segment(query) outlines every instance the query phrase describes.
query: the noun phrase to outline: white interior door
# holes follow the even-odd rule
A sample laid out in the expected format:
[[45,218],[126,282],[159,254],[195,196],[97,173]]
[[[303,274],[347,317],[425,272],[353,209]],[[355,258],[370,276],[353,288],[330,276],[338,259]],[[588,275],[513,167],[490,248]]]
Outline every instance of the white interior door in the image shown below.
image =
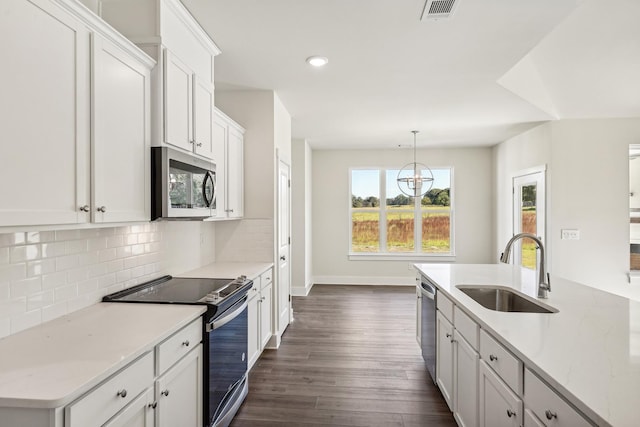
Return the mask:
[[[541,167],[521,172],[513,177],[513,229],[514,235],[523,232],[534,234],[545,243],[545,225],[546,221],[545,194],[545,168]],[[531,239],[518,240],[514,246],[512,257],[516,265],[521,265],[527,268],[536,269],[538,258],[537,244]]]
[[288,164],[280,160],[279,165],[278,204],[278,262],[277,305],[278,309],[277,322],[277,332],[280,337],[290,322],[290,316],[291,312],[290,305],[290,248],[290,168]]

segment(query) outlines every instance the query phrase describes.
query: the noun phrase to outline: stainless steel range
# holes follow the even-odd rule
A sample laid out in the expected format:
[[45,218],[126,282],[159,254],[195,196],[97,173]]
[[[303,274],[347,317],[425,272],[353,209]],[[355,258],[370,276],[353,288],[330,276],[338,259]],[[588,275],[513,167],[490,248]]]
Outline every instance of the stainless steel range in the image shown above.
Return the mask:
[[233,279],[184,278],[165,276],[160,278],[104,297],[103,301],[107,302],[200,304],[207,306],[207,311],[204,315],[203,337],[204,355],[204,405],[204,427],[227,427],[246,396],[248,388],[247,379],[247,293],[254,283],[243,276]]

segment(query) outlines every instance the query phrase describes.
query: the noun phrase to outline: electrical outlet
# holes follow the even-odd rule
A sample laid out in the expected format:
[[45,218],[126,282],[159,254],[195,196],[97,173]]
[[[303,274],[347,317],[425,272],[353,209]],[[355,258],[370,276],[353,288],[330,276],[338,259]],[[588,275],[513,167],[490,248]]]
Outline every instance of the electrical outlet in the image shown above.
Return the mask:
[[561,232],[561,239],[564,240],[579,240],[580,238],[580,231],[577,229],[562,229]]

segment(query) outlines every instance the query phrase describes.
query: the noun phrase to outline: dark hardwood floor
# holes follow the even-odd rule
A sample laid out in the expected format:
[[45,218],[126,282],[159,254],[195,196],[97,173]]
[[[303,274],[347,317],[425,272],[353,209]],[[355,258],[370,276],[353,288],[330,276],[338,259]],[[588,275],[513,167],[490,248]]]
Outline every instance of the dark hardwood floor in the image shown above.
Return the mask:
[[308,297],[293,297],[294,321],[285,332],[279,350],[265,350],[251,371],[249,377],[249,394],[230,427],[293,426],[456,426],[453,418],[438,390],[428,375],[415,339],[415,289],[408,287],[315,285]]

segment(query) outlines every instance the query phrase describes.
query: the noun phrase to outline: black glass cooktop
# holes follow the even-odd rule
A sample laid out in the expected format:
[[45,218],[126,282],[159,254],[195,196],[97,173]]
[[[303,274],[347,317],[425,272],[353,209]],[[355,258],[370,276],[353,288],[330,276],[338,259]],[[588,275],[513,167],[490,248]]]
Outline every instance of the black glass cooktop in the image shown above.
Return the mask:
[[181,303],[185,304],[200,303],[216,304],[244,288],[250,287],[251,282],[242,277],[235,279],[186,278],[166,276],[104,297],[104,301],[173,303]]

